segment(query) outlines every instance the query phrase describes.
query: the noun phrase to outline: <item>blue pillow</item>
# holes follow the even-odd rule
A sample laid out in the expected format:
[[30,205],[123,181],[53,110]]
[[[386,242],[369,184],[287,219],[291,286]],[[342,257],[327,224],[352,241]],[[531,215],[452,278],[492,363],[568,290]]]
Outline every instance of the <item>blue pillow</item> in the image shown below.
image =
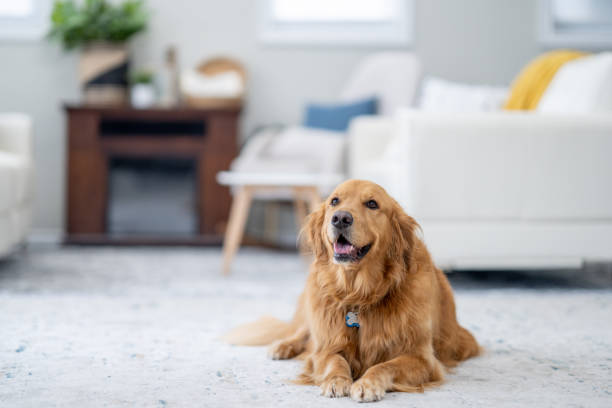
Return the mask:
[[373,97],[367,99],[351,103],[342,103],[326,105],[316,104],[309,104],[306,109],[304,124],[305,127],[319,128],[336,131],[346,131],[351,120],[355,117],[362,115],[372,115],[377,113],[377,99]]

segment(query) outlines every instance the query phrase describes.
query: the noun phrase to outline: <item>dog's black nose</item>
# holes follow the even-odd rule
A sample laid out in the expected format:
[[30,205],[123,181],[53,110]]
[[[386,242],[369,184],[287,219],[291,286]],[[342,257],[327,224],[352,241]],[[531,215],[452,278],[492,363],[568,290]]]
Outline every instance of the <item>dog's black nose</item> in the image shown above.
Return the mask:
[[352,225],[353,221],[353,217],[352,216],[349,212],[345,211],[338,211],[333,214],[331,221],[331,224],[335,227],[339,229],[347,228],[348,226]]

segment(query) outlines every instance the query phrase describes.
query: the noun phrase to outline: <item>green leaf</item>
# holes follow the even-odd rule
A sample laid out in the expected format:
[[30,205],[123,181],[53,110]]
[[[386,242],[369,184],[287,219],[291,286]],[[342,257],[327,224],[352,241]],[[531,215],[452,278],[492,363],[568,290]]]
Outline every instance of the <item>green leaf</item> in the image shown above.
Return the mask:
[[55,0],[50,17],[51,27],[48,34],[48,38],[59,41],[67,49],[75,48],[96,41],[124,42],[147,27],[148,14],[145,10],[144,2],[140,0],[127,0],[119,4],[112,3],[107,0],[83,0],[79,2],[72,0]]

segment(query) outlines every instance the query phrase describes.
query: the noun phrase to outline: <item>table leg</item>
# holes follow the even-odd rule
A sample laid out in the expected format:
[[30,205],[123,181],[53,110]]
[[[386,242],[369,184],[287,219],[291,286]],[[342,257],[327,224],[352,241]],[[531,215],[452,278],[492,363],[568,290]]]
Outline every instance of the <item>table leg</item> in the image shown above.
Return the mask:
[[294,211],[296,224],[298,231],[303,227],[306,218],[308,213],[305,201],[300,189],[294,189],[293,193],[294,197],[293,203],[294,205]]
[[242,240],[244,229],[247,219],[252,199],[253,193],[252,188],[248,186],[242,186],[238,190],[233,198],[227,228],[225,234],[223,248],[223,272],[225,275],[229,274],[232,260]]
[[314,211],[318,208],[322,201],[321,196],[317,187],[309,187],[307,190],[309,201],[310,212]]

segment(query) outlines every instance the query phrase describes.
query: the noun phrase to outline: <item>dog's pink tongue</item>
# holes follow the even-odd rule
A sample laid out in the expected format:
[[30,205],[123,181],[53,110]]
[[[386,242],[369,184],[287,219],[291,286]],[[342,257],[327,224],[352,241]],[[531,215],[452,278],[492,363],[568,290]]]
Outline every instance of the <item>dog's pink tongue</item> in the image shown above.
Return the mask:
[[334,252],[337,254],[349,254],[353,251],[353,246],[349,244],[347,244],[335,242],[334,245]]

